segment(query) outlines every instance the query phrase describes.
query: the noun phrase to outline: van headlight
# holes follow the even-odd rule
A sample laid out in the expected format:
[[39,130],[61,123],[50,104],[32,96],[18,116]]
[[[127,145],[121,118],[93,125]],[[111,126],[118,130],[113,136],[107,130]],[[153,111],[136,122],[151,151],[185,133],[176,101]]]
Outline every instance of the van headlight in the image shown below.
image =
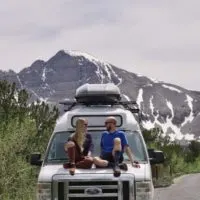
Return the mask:
[[136,182],[136,200],[152,200],[153,198],[153,186],[152,182],[148,181],[145,181],[141,182]]
[[37,186],[37,200],[51,200],[51,183],[38,183]]

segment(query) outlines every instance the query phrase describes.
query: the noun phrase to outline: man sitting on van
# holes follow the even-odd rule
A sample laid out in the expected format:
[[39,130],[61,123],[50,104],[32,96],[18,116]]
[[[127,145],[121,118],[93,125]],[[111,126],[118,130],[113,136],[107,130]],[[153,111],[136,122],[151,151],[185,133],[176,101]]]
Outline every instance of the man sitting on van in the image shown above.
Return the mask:
[[126,152],[131,162],[133,167],[139,168],[140,166],[137,161],[134,161],[132,152],[128,144],[128,142],[124,132],[116,129],[116,125],[117,121],[116,121],[115,117],[108,117],[105,122],[105,124],[107,131],[103,132],[101,139],[101,153],[100,157],[95,157],[93,161],[94,161],[94,164],[98,167],[113,167],[114,172],[114,176],[118,177],[121,173],[120,168],[124,170],[128,169],[126,164],[121,162],[123,162],[123,152]]

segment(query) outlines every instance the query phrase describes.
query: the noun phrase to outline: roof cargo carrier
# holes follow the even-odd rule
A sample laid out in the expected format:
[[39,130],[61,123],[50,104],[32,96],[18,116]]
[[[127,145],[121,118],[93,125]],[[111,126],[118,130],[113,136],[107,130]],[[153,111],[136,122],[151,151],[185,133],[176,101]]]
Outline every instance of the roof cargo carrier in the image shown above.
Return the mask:
[[120,91],[118,87],[112,83],[107,83],[109,84],[85,84],[77,89],[76,91],[76,95],[75,97],[77,102],[80,103],[102,103],[116,103],[120,101],[121,100],[121,96]]
[[65,112],[69,111],[74,107],[78,105],[83,105],[87,106],[96,105],[109,105],[113,106],[115,105],[122,106],[126,109],[130,110],[133,113],[139,113],[139,109],[136,101],[121,101],[121,93],[119,87],[115,85],[112,83],[109,83],[105,84],[85,84],[79,87],[76,91],[75,100],[68,100],[62,101],[59,103],[65,106],[64,110]]

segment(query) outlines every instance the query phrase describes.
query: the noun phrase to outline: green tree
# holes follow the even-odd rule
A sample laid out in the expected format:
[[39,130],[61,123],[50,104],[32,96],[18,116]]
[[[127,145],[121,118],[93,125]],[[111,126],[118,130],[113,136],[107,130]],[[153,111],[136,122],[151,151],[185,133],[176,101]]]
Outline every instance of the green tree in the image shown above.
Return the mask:
[[37,170],[37,168],[29,165],[26,160],[30,153],[37,151],[44,152],[59,114],[57,107],[51,107],[46,103],[38,101],[29,106],[28,102],[30,96],[25,89],[19,90],[17,89],[15,83],[11,84],[6,81],[0,81],[0,178],[0,199],[5,200],[28,200],[34,199]]
[[194,162],[199,156],[200,158],[200,142],[194,140],[190,142],[189,147],[188,145],[189,150],[187,154],[187,161],[190,162]]
[[43,134],[41,133],[45,130],[52,130],[52,129],[54,126],[59,115],[59,111],[57,107],[53,106],[53,108],[52,108],[47,104],[44,102],[36,101],[38,102],[33,102],[30,107],[30,114],[31,118],[35,121],[36,128],[38,132],[38,135]]
[[0,81],[0,118],[2,122],[7,123],[9,119],[9,117],[14,117],[16,110],[15,111],[16,105],[16,100],[15,96],[17,93],[17,89],[15,83],[9,84],[7,81],[3,80],[4,81]]

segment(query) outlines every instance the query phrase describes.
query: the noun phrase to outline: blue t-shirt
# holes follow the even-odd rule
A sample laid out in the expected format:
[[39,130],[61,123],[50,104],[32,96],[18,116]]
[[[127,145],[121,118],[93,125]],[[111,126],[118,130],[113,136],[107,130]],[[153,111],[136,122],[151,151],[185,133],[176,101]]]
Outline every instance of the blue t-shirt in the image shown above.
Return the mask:
[[113,149],[114,145],[114,140],[115,138],[119,138],[121,139],[122,151],[123,151],[125,146],[129,144],[128,143],[125,133],[122,131],[118,131],[118,130],[112,133],[110,133],[107,131],[103,132],[101,139],[101,149],[102,153],[111,153]]

